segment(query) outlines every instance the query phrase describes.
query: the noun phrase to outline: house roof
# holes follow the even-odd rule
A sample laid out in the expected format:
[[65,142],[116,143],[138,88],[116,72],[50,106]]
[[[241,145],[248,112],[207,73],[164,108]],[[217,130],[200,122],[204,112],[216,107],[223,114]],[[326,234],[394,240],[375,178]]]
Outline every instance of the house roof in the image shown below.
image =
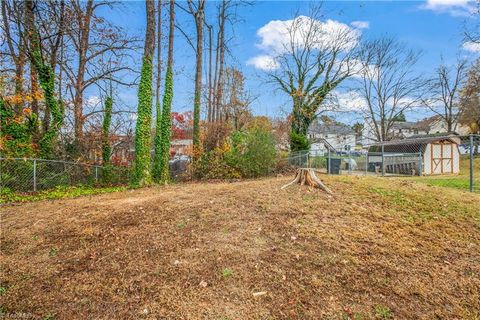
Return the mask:
[[355,134],[354,130],[349,126],[341,123],[325,123],[313,122],[309,129],[309,133],[328,134],[350,135],[351,135]]
[[419,129],[418,127],[418,123],[416,122],[410,122],[404,121],[406,122],[394,122],[391,127],[395,130],[402,129]]
[[425,131],[429,131],[431,126],[435,123],[439,121],[443,121],[440,115],[436,115],[414,122],[396,122],[392,124],[392,129],[396,130],[401,129],[408,129],[412,130],[415,129]]

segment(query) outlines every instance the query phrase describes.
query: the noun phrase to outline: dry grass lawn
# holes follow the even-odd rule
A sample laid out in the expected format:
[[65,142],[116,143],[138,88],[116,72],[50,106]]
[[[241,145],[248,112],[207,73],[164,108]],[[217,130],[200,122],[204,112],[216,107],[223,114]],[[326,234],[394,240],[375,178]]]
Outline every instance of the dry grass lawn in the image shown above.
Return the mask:
[[297,185],[282,191],[278,190],[290,178],[276,178],[230,183],[194,183],[151,188],[67,200],[45,201],[1,207],[1,277],[0,298],[4,316],[22,315],[38,319],[386,319],[480,319],[480,195],[403,180],[384,178],[329,176],[320,176],[336,194],[331,199],[322,192]]

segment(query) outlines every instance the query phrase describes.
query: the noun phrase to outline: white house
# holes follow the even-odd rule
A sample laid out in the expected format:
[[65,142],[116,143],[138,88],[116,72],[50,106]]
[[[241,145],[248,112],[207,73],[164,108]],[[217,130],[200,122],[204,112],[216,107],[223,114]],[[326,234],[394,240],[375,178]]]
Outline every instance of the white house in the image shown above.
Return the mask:
[[[447,125],[443,118],[439,115],[435,115],[415,122],[396,122],[392,124],[389,134],[389,138],[395,140],[431,134],[446,134],[455,133],[461,135],[465,135],[469,134],[469,128],[458,123],[454,123],[453,128],[453,132],[447,132]],[[371,120],[365,118],[365,128],[362,137],[362,143],[365,145],[378,141],[375,132],[373,124]]]
[[340,123],[320,123],[317,121],[311,125],[308,132],[308,136],[311,142],[311,151],[321,153],[328,151],[329,148],[339,152],[342,151],[349,151],[354,149],[356,142],[355,132],[351,127]]

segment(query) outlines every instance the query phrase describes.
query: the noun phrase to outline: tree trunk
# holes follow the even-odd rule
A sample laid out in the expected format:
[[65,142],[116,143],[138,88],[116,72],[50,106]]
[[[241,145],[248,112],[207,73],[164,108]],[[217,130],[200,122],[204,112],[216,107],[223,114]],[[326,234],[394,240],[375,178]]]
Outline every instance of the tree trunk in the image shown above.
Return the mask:
[[[38,120],[39,112],[39,108],[38,101],[37,97],[40,90],[39,85],[38,87],[38,82],[34,67],[31,64],[30,69],[30,80],[31,84],[30,93],[32,99],[31,103],[32,115],[33,113]],[[40,134],[38,126],[38,122],[36,122],[35,125],[33,135],[33,141],[36,145],[37,144],[40,138]]]
[[200,105],[201,101],[202,79],[203,46],[204,22],[204,9],[205,1],[200,0],[198,4],[198,9],[195,15],[195,21],[197,34],[196,43],[196,61],[195,84],[194,103],[193,126],[193,158],[195,159],[199,151],[200,145]]
[[162,24],[162,18],[161,13],[163,4],[162,0],[158,0],[157,13],[158,22],[157,35],[157,70],[156,93],[156,118],[155,127],[154,150],[153,177],[156,182],[160,181],[161,169],[161,159],[162,137],[161,132],[162,116],[160,96],[161,72],[161,46]]
[[282,190],[298,182],[300,185],[305,185],[320,189],[324,191],[329,195],[332,195],[333,193],[316,175],[314,170],[310,168],[299,168],[296,172],[294,179],[289,183],[281,187]]
[[212,122],[212,95],[213,91],[212,84],[212,53],[213,49],[212,36],[212,28],[213,27],[209,26],[209,57],[208,78],[208,103],[207,120],[209,123]]
[[51,112],[53,117],[53,122],[42,138],[39,142],[41,153],[42,156],[48,159],[54,157],[54,145],[60,129],[63,123],[64,113],[63,106],[59,104],[54,94],[55,78],[55,73],[51,66],[44,61],[42,55],[42,51],[39,33],[35,25],[34,14],[34,4],[30,1],[25,1],[27,27],[29,31],[29,36],[31,44],[31,49],[30,56],[31,62],[34,67],[39,79],[40,85],[44,94],[45,104]]
[[[156,88],[156,105],[160,107],[160,98],[161,76],[161,47],[162,25],[162,0],[158,0],[157,9],[157,43],[157,67]],[[159,110],[157,110],[158,114]]]
[[160,171],[158,182],[162,182],[167,183],[170,179],[169,164],[171,129],[171,108],[173,97],[173,46],[175,23],[175,0],[170,0],[169,17],[169,27],[167,69],[165,80],[165,91],[163,99],[163,104],[161,128],[161,145],[158,164]]
[[151,184],[151,157],[150,153],[151,141],[151,123],[152,113],[153,91],[152,81],[153,71],[153,59],[156,41],[155,36],[156,27],[155,26],[155,5],[154,1],[145,0],[147,24],[146,30],[144,50],[138,97],[137,121],[135,135],[135,170],[132,184],[135,186],[141,186]]
[[217,121],[221,121],[222,117],[222,98],[223,82],[223,78],[225,58],[225,29],[226,11],[225,13],[227,2],[224,0],[220,11],[219,20],[219,41],[218,39],[219,45],[219,61],[218,59],[219,67],[217,83],[217,98],[216,115]]
[[78,67],[74,85],[75,93],[73,102],[74,108],[74,128],[75,140],[77,151],[82,150],[83,140],[83,129],[84,125],[83,108],[83,97],[84,83],[86,68],[86,59],[89,42],[91,18],[93,14],[93,0],[88,0],[86,7],[85,14],[83,15],[80,9],[78,20],[79,21],[80,35],[78,53]]

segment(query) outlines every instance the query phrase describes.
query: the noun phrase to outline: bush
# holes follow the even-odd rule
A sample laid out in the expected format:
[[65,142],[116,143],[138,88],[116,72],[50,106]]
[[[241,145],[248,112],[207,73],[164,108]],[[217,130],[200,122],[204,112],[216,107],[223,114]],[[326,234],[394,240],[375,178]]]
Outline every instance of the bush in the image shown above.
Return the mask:
[[310,148],[310,143],[307,137],[306,136],[296,132],[292,131],[289,133],[290,141],[290,150],[293,151],[302,151],[309,150]]
[[246,132],[233,132],[231,135],[232,147],[231,151],[228,155],[227,160],[231,166],[237,168],[241,173],[244,178],[256,177],[266,175],[272,172],[275,165],[276,155],[275,145],[273,136],[269,131],[263,130],[259,127],[255,127]]
[[225,142],[224,145],[216,148],[210,151],[205,153],[201,156],[199,160],[194,163],[194,172],[198,178],[207,179],[236,179],[241,178],[241,173],[235,168],[231,166],[227,161],[227,155],[230,151],[231,145]]
[[237,178],[250,178],[257,177],[269,174],[274,170],[276,163],[276,154],[274,138],[270,131],[259,126],[254,126],[245,131],[235,131],[230,134],[223,145],[212,150],[202,155],[200,159],[195,164],[195,171],[198,177],[210,179],[215,178],[224,178],[228,179]]

